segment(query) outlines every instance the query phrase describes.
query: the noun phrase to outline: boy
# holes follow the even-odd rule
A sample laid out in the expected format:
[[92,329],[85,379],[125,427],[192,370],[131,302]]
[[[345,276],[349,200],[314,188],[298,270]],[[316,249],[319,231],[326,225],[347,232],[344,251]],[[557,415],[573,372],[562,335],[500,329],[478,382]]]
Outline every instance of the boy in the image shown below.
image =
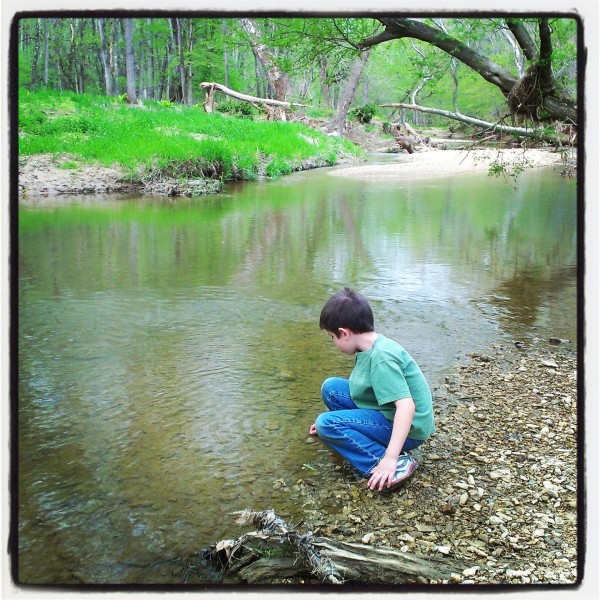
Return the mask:
[[320,328],[326,330],[336,347],[344,353],[355,356],[355,365],[348,379],[334,377],[326,379],[321,389],[322,397],[329,411],[319,415],[309,431],[310,435],[316,435],[355,467],[364,478],[369,477],[368,486],[371,490],[392,491],[409,478],[417,466],[416,460],[407,453],[422,444],[435,431],[431,391],[425,378],[417,364],[407,351],[394,341],[375,332],[373,314],[367,299],[346,287],[330,298],[323,308],[320,317]]

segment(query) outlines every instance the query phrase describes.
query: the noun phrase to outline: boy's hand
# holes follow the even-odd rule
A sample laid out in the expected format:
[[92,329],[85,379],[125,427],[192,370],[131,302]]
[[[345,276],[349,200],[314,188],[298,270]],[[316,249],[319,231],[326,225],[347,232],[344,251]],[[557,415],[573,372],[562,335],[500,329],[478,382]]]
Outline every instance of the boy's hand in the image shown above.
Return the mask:
[[317,435],[316,425],[314,423],[310,426],[309,433],[311,435]]
[[384,456],[379,463],[373,470],[367,485],[372,490],[378,489],[380,491],[391,483],[396,472],[398,459],[384,455]]

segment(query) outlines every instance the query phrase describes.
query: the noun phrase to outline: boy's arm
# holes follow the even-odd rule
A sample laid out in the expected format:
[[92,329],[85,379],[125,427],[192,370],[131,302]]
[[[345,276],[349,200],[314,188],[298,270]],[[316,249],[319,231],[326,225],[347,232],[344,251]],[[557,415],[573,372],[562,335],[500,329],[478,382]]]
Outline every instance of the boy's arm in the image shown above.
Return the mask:
[[394,402],[396,408],[394,417],[391,437],[384,456],[372,472],[368,483],[368,487],[373,490],[377,488],[381,491],[384,486],[388,485],[392,482],[397,466],[399,456],[410,429],[413,419],[415,411],[415,405],[411,396]]

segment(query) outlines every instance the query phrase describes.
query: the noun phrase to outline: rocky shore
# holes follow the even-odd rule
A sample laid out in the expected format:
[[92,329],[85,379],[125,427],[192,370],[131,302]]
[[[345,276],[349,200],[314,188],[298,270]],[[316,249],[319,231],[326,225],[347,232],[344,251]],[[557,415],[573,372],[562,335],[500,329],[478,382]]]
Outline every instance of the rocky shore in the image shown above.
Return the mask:
[[[579,524],[578,472],[581,448],[578,436],[577,355],[569,342],[556,347],[547,342],[537,347],[512,348],[496,346],[484,354],[472,354],[468,364],[458,367],[454,376],[446,378],[445,389],[437,392],[435,405],[437,430],[430,440],[414,453],[421,465],[401,490],[385,495],[367,490],[363,480],[356,480],[343,465],[332,460],[331,477],[337,481],[333,489],[318,489],[308,469],[306,478],[287,484],[291,494],[299,494],[301,502],[308,506],[309,520],[302,525],[318,535],[376,545],[389,546],[420,555],[457,559],[467,567],[446,581],[430,581],[417,577],[416,584],[575,584],[578,580]],[[325,512],[319,507],[333,498],[337,501],[337,512]]]

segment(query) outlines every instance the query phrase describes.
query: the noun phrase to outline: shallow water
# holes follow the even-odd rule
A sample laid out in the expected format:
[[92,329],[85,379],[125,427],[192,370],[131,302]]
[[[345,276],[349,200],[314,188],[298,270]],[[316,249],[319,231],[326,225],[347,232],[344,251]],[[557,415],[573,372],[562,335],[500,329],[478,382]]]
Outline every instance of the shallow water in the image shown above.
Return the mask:
[[[58,203],[32,202],[19,207],[19,396],[18,400],[19,478],[19,576],[22,583],[178,583],[182,575],[159,561],[185,556],[219,540],[242,533],[229,514],[236,510],[273,508],[294,523],[302,519],[304,508],[295,496],[273,484],[280,478],[291,485],[309,472],[319,485],[334,486],[336,478],[347,476],[324,468],[332,462],[328,451],[306,441],[308,427],[322,407],[318,392],[324,377],[349,373],[353,359],[337,353],[317,324],[321,306],[330,294],[348,284],[372,299],[377,330],[400,341],[419,362],[435,393],[451,366],[491,344],[557,337],[577,341],[577,184],[545,169],[523,174],[517,183],[480,175],[405,182],[368,182],[329,177],[326,169],[232,187],[220,196],[198,199],[106,198],[64,198]],[[207,570],[202,581],[218,579]]]

